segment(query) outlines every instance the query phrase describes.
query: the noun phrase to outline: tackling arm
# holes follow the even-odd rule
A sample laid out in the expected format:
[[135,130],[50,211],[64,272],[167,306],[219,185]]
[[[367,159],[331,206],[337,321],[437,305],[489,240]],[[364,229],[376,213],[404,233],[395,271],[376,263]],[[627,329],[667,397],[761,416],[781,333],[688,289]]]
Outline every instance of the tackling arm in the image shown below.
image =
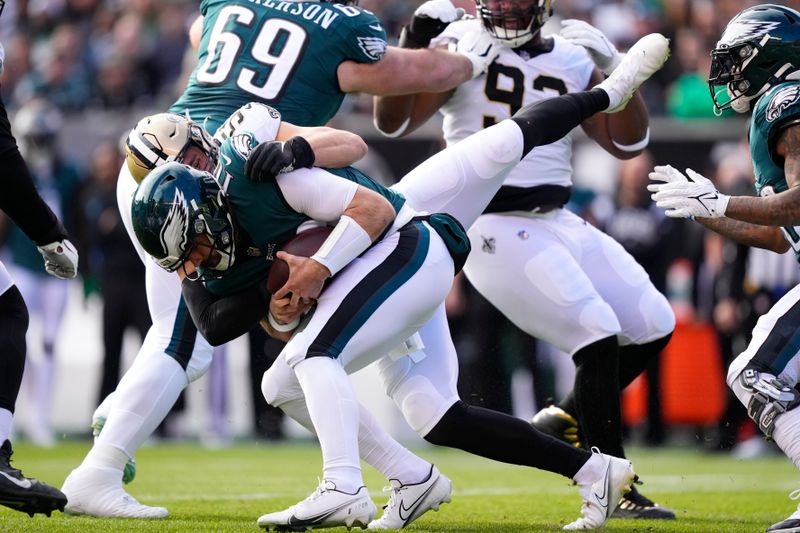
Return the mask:
[[359,92],[375,95],[397,95],[418,93],[424,91],[439,92],[452,89],[473,77],[473,62],[464,55],[437,49],[412,50],[389,46],[383,58],[375,63],[369,64],[346,61],[339,66],[337,72],[340,88],[344,93]]
[[314,152],[314,165],[321,167],[338,168],[350,165],[361,159],[366,155],[368,148],[363,139],[357,134],[342,130],[326,127],[301,127],[286,122],[282,122],[276,137],[276,141],[286,141],[293,137],[299,136],[305,138]]

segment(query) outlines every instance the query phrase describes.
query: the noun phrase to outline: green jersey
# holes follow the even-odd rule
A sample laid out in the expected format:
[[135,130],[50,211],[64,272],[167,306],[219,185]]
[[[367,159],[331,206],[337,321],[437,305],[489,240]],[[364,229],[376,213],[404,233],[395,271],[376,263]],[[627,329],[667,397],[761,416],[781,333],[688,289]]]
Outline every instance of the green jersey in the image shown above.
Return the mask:
[[[752,114],[749,143],[754,167],[757,193],[761,196],[766,196],[784,191],[788,189],[782,160],[774,151],[779,134],[788,124],[800,121],[800,82],[789,82],[774,86],[758,100]],[[791,246],[799,262],[800,260],[800,226],[787,226],[782,228],[785,237]]]
[[[238,232],[236,257],[234,263],[221,278],[207,281],[209,291],[219,296],[230,295],[265,279],[277,251],[296,234],[298,227],[310,218],[290,207],[277,182],[259,183],[248,180],[244,173],[246,158],[259,141],[248,131],[227,138],[220,147],[220,165],[217,170],[217,179],[226,195]],[[356,169],[348,167],[340,169],[315,170],[321,172],[326,171],[375,191],[385,197],[398,213],[406,200],[402,195],[381,185]]]
[[187,114],[213,134],[222,122],[243,105],[253,101],[267,103],[277,109],[288,122],[304,126],[324,125],[338,110],[344,97],[338,83],[337,69],[342,62],[374,63],[381,59],[386,51],[386,34],[379,20],[370,12],[356,7],[329,3],[268,0],[201,0],[200,11],[204,18],[198,65],[192,73],[185,92],[169,110],[174,113]]

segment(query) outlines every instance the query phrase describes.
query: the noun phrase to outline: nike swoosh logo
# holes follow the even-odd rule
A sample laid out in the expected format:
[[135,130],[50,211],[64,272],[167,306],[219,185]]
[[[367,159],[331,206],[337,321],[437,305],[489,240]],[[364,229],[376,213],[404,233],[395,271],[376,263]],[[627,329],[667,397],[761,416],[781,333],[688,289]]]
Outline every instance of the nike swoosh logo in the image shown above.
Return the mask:
[[369,25],[370,28],[373,29],[378,32],[383,31],[383,27],[379,24],[372,24],[374,25]]
[[9,475],[4,472],[0,472],[0,474],[16,485],[22,488],[27,489],[31,488],[32,482],[28,479],[23,478],[22,480],[17,479]]
[[348,502],[335,508],[326,511],[317,515],[306,518],[298,518],[293,514],[287,521],[288,525],[296,526],[313,525],[319,523],[340,510],[349,506],[352,502]]
[[[404,524],[411,516],[413,512],[419,504],[423,498],[429,494],[435,484],[434,482],[422,495],[412,502],[410,506],[406,507],[405,502],[401,500],[398,513],[400,518]],[[407,513],[404,517],[404,512]]]
[[603,494],[599,494],[595,491],[593,491],[593,496],[597,501],[599,505],[607,510],[609,506],[608,497],[609,480],[610,466],[610,460],[605,471],[604,478],[603,489]]
[[231,164],[232,162],[231,158],[224,154],[220,154],[222,157],[224,161],[226,166]]

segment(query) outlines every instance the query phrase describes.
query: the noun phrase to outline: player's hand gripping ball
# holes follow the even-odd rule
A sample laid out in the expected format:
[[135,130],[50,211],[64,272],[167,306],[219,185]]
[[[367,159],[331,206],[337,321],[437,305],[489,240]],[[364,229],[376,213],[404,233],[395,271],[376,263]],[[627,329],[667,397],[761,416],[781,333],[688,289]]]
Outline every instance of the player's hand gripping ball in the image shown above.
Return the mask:
[[[317,227],[306,230],[300,233],[285,244],[281,250],[293,255],[303,257],[309,257],[315,254],[330,234],[333,228],[328,226]],[[288,265],[284,260],[276,258],[270,269],[267,281],[267,290],[272,294],[284,286],[289,276],[289,269]]]

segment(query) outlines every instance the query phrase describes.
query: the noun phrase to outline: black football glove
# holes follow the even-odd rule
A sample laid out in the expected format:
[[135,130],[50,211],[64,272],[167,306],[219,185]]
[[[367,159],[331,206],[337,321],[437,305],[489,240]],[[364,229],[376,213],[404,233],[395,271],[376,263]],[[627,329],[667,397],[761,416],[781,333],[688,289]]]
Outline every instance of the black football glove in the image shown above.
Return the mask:
[[463,17],[464,9],[454,7],[450,0],[428,0],[415,10],[410,24],[402,29],[398,44],[402,48],[427,48],[433,38],[439,35],[450,23]]
[[280,174],[290,172],[298,168],[309,168],[313,166],[315,159],[315,155],[308,141],[302,137],[296,136],[284,142],[278,141],[271,141],[260,143],[248,156],[245,167],[245,173],[248,179],[255,182],[266,182],[273,181]]

